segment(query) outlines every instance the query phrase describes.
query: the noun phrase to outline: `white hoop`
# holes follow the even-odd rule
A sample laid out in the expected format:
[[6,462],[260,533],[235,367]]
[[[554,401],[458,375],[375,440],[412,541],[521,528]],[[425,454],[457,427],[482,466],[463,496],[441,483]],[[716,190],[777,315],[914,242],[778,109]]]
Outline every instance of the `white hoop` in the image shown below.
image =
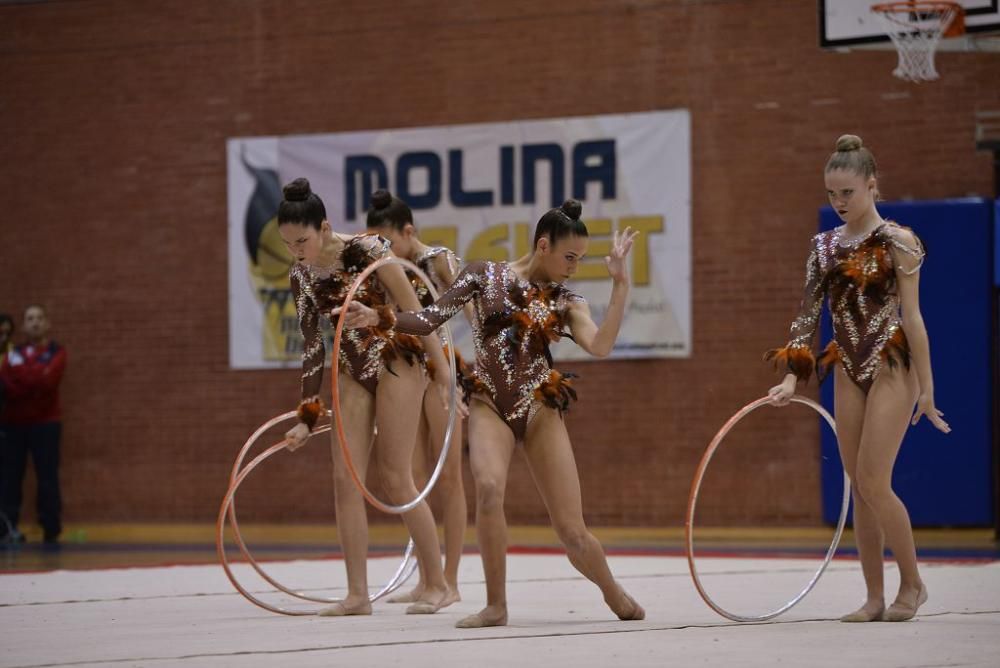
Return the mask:
[[[338,439],[348,472],[363,496],[377,509],[390,514],[401,514],[411,510],[424,501],[441,475],[450,447],[457,412],[456,363],[453,345],[447,346],[451,382],[448,421],[439,459],[427,483],[414,499],[404,504],[393,505],[384,503],[370,492],[355,468],[346,439],[340,407],[339,392],[339,356],[343,329],[348,308],[358,289],[371,274],[387,264],[398,264],[414,272],[425,284],[434,300],[439,299],[439,294],[430,278],[412,262],[392,255],[388,255],[372,263],[357,275],[341,306],[341,311],[337,321],[331,354],[333,360],[331,377],[332,387],[332,404],[334,423],[337,430]],[[443,324],[447,341],[453,341],[448,324]]]
[[[235,502],[235,493],[250,472],[266,459],[286,446],[284,441],[273,446],[250,462],[244,469],[240,468],[247,453],[265,432],[277,424],[297,416],[296,412],[292,411],[273,418],[259,427],[244,444],[237,457],[231,472],[230,484],[220,510],[217,525],[216,547],[220,562],[230,581],[238,591],[252,603],[266,610],[280,614],[295,616],[317,615],[319,610],[294,610],[272,605],[263,601],[252,594],[241,585],[231,570],[224,546],[225,519],[227,515],[232,525],[233,536],[241,552],[253,569],[267,582],[279,590],[293,597],[312,602],[330,604],[341,602],[342,599],[313,596],[290,589],[269,575],[253,557],[243,540],[236,517]],[[374,594],[369,595],[369,600],[373,602],[394,591],[404,584],[416,569],[417,563],[413,555],[414,545],[412,538],[408,543],[401,562],[390,581]],[[328,424],[314,430],[309,437],[329,432],[332,427]]]
[[[742,615],[730,612],[718,605],[706,592],[700,580],[694,558],[693,537],[694,517],[698,494],[707,467],[718,446],[735,424],[748,414],[764,405],[771,405],[771,397],[763,397],[747,405],[730,418],[714,437],[705,452],[695,473],[689,497],[686,518],[686,549],[690,572],[696,589],[707,605],[720,615],[734,621],[745,622],[756,622],[769,620],[787,611],[804,598],[816,584],[835,554],[845,526],[849,508],[851,483],[845,471],[841,512],[833,539],[821,565],[805,587],[799,594],[776,610],[759,615]],[[830,427],[836,431],[835,419],[820,405],[807,397],[796,395],[790,401],[811,407],[822,416]]]

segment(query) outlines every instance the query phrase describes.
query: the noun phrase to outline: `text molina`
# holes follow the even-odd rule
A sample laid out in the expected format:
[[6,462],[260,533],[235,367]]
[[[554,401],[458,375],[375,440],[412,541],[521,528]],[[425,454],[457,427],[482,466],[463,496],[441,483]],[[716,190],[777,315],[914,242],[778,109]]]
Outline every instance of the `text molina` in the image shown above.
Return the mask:
[[[453,207],[465,208],[536,203],[536,176],[539,164],[543,163],[548,166],[551,207],[558,207],[566,198],[567,176],[572,197],[581,200],[586,199],[588,183],[599,184],[601,200],[616,199],[616,150],[614,138],[578,142],[570,149],[568,174],[566,152],[561,145],[554,143],[536,143],[517,146],[505,145],[499,147],[499,182],[496,189],[465,189],[463,149],[449,149],[444,156],[434,151],[413,151],[400,154],[394,166],[394,187],[390,187],[390,172],[383,158],[368,154],[346,156],[344,168],[345,188],[345,221],[352,221],[369,208],[371,192],[380,188],[389,188],[415,210],[436,208],[444,197],[444,179],[447,175],[447,197]],[[417,193],[410,175],[421,170],[425,173],[424,190]],[[516,198],[515,185],[520,176],[520,200]]]

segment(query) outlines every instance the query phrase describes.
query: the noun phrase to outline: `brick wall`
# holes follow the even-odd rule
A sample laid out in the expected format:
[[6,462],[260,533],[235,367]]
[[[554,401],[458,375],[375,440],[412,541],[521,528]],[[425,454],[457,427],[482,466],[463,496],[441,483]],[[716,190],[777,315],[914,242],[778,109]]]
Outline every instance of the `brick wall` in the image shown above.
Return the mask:
[[[276,135],[689,108],[693,119],[693,226],[694,356],[684,360],[579,364],[581,401],[568,417],[591,523],[678,525],[695,465],[712,434],[734,410],[767,389],[775,378],[759,360],[762,350],[782,342],[798,302],[807,244],[824,198],[821,168],[839,133],[858,132],[881,160],[885,198],[933,198],[992,193],[991,156],[974,152],[973,113],[1000,107],[1000,64],[995,55],[942,53],[937,61],[944,79],[917,87],[892,78],[895,55],[888,52],[825,53],[817,47],[816,4],[800,0],[690,1],[519,0],[302,2],[70,0],[0,6],[0,125],[3,129],[0,309],[18,313],[28,302],[43,301],[71,358],[64,385],[65,421],[63,480],[67,520],[212,520],[236,449],[259,421],[295,404],[297,371],[235,372],[228,370],[225,138],[233,136]],[[817,424],[803,412],[797,419],[765,415],[745,424],[714,470],[705,521],[819,523]],[[314,446],[276,461],[249,485],[241,505],[247,519],[320,522],[333,514],[327,451]],[[511,522],[542,522],[546,516],[522,461],[516,460],[507,500]]]

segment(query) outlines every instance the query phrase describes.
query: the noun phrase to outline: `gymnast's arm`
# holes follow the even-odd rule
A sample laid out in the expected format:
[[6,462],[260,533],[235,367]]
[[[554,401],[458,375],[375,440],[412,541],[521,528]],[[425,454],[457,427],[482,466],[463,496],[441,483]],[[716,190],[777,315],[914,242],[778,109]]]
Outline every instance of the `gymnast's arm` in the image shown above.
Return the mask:
[[812,351],[812,343],[819,323],[824,292],[819,257],[814,237],[813,246],[807,261],[805,285],[798,315],[791,325],[789,341],[785,347],[771,350],[765,354],[765,360],[774,360],[776,366],[783,363],[788,370],[781,384],[771,387],[768,394],[775,405],[787,405],[794,394],[799,380],[808,381],[815,366],[815,357]]
[[910,349],[913,366],[917,375],[920,388],[916,410],[911,423],[916,424],[922,415],[926,415],[933,425],[944,433],[950,433],[950,427],[942,418],[942,414],[935,406],[933,381],[928,336],[919,306],[919,272],[924,260],[925,252],[919,239],[909,230],[901,228],[892,231],[891,250],[894,262],[902,313],[902,326]]
[[[435,286],[443,292],[450,288],[454,283],[460,270],[460,262],[453,252],[450,250],[433,258],[432,260],[437,276],[439,276],[443,285]],[[463,305],[463,310],[469,325],[475,327],[475,316],[473,306],[471,300]]]
[[[397,264],[387,264],[377,270],[378,279],[387,289],[394,303],[404,310],[420,310],[420,304],[412,285],[407,278],[401,266]],[[419,333],[423,338],[424,348],[435,368],[446,368],[448,364],[442,349],[440,341],[432,331]],[[441,378],[438,384],[445,384],[445,378],[440,374]],[[397,326],[395,331],[405,333],[412,333],[403,331]],[[352,305],[360,303],[355,300]]]
[[300,422],[286,433],[287,447],[293,451],[304,444],[321,414],[325,413],[320,397],[320,389],[325,361],[325,348],[322,331],[319,325],[319,312],[314,302],[303,285],[300,272],[293,266],[290,276],[290,283],[303,339],[302,366],[302,397],[297,412]]
[[621,235],[615,231],[611,253],[605,259],[609,273],[613,280],[613,287],[606,315],[599,327],[594,323],[588,304],[582,299],[574,301],[568,312],[570,330],[576,343],[585,351],[596,357],[606,357],[612,351],[623,320],[630,287],[630,281],[625,260],[639,232],[627,228]]
[[[421,310],[403,311],[395,314],[397,331],[402,333],[425,336],[433,332],[448,320],[462,310],[464,305],[479,294],[483,262],[471,263],[463,269],[451,287],[433,304]],[[356,301],[352,301],[345,319],[345,327],[356,328],[371,326],[378,323],[379,315],[376,311]],[[332,312],[336,316],[340,311],[339,307]]]

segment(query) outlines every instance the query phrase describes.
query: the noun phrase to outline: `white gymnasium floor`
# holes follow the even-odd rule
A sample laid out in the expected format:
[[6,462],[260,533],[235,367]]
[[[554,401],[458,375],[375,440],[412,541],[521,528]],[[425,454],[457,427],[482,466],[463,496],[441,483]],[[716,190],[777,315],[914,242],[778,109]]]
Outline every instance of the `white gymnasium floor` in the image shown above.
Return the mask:
[[[562,555],[509,555],[508,566],[509,627],[460,631],[452,626],[457,619],[482,607],[485,596],[479,557],[471,553],[463,559],[460,579],[464,601],[431,616],[405,616],[403,606],[377,603],[374,616],[345,618],[275,616],[250,604],[233,590],[219,565],[0,574],[0,666],[138,666],[198,668],[224,666],[513,666],[517,667],[694,666],[929,666],[1000,666],[1000,563],[924,563],[923,572],[931,597],[916,620],[905,623],[841,624],[835,618],[857,607],[864,596],[859,568],[855,560],[835,560],[815,589],[801,604],[769,624],[740,624],[719,617],[702,602],[693,588],[684,558],[661,556],[616,556],[609,558],[615,574],[648,611],[645,622],[616,622],[595,587],[580,577]],[[723,605],[743,613],[758,613],[793,596],[807,582],[818,562],[814,559],[705,558],[698,563],[705,585]],[[267,563],[279,580],[319,594],[318,586],[345,581],[341,561],[303,561]],[[385,582],[398,564],[398,557],[370,560],[371,583]],[[247,566],[236,568],[253,591],[269,591]],[[895,592],[896,572],[887,570],[887,591]],[[295,602],[272,594],[267,600],[284,605]],[[321,595],[342,594],[333,588]]]

